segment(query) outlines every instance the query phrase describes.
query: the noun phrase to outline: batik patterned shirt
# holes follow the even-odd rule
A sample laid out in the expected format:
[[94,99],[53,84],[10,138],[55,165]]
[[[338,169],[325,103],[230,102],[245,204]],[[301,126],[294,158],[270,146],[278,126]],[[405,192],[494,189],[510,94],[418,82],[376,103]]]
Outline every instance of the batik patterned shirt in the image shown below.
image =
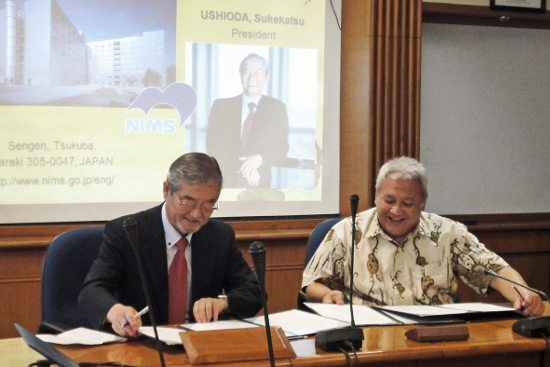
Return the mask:
[[[354,279],[353,303],[372,305],[401,305],[420,304],[427,305],[453,303],[456,295],[458,276],[479,294],[486,296],[491,278],[485,277],[483,271],[486,267],[496,271],[508,265],[501,257],[486,248],[464,225],[449,219],[433,214],[422,212],[418,225],[401,243],[394,242],[381,228],[376,213],[376,207],[356,215]],[[316,282],[323,284],[333,290],[340,290],[349,299],[349,286],[352,226],[351,218],[345,218],[331,229],[305,268],[303,276],[302,288]]]

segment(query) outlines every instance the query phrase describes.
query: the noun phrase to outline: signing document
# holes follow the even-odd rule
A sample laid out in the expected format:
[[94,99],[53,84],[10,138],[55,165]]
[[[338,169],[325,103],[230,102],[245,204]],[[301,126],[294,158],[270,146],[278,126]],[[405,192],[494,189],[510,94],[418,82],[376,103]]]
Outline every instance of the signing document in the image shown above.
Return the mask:
[[[354,320],[356,325],[360,326],[371,325],[386,325],[401,324],[398,321],[371,307],[363,305],[353,305]],[[318,314],[327,318],[331,318],[349,323],[351,323],[350,305],[325,304],[321,303],[309,303],[304,303],[304,304]]]
[[[167,327],[157,327],[157,332],[160,340],[167,345],[173,345],[182,344],[180,333],[190,331],[204,331],[219,330],[234,329],[260,327],[257,325],[238,320],[222,320],[220,321],[205,323],[198,323],[180,324],[177,328]],[[139,328],[140,334],[153,338],[155,338],[153,327],[149,326],[143,326]]]
[[[297,310],[291,310],[268,315],[270,326],[280,326],[283,330],[285,334],[289,339],[312,335],[324,330],[347,327],[351,323],[333,319],[327,318],[308,312]],[[265,321],[264,316],[245,319],[250,322],[265,326]]]
[[82,345],[99,345],[116,342],[123,342],[128,339],[119,336],[86,328],[79,327],[57,335],[47,334],[40,334],[36,336],[43,341],[56,344],[65,345],[79,344]]

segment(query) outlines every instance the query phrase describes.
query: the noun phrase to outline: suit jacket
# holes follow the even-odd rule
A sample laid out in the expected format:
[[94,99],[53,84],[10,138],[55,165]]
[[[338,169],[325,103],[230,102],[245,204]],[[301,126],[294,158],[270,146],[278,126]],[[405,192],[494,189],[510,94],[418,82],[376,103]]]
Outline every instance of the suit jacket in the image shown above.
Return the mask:
[[263,159],[263,165],[259,168],[260,178],[259,187],[271,188],[271,166],[278,166],[282,164],[289,150],[288,136],[289,132],[288,117],[285,104],[274,98],[265,95],[259,100],[254,117],[254,122],[251,128],[247,145],[243,148],[241,144],[242,94],[232,98],[214,100],[211,110],[206,138],[206,149],[208,154],[214,156],[218,161],[224,176],[224,188],[241,188],[250,187],[239,171],[242,162],[239,157],[260,154]]
[[[190,308],[199,299],[207,297],[215,298],[225,290],[230,311],[235,316],[241,318],[254,316],[261,308],[261,296],[259,284],[236,245],[233,227],[218,221],[211,219],[193,235],[191,242],[192,264],[192,283]],[[123,228],[123,223],[127,216],[106,223],[103,240],[98,257],[94,262],[84,282],[79,298],[79,310],[88,317],[96,329],[100,329],[107,313],[114,304],[119,303],[131,306],[138,310],[147,306],[135,256]],[[137,223],[140,256],[143,264],[147,286],[151,298],[155,321],[159,324],[168,324],[168,274],[166,244],[161,214],[162,204],[151,209],[131,215]],[[149,314],[142,316],[142,321],[145,325],[150,324]],[[191,322],[195,321],[191,313]]]

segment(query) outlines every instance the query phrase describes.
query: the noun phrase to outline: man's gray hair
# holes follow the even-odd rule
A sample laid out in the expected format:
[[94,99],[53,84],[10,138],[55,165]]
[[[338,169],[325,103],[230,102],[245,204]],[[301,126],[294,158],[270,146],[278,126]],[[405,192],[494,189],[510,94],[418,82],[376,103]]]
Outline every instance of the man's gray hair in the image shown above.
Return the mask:
[[388,174],[393,179],[401,179],[416,180],[420,181],[423,200],[428,198],[428,184],[427,171],[423,164],[412,158],[403,156],[404,157],[395,158],[387,162],[381,167],[377,178],[375,187],[376,191],[377,195]]
[[261,61],[263,65],[266,75],[269,75],[269,66],[265,58],[256,53],[252,53],[247,56],[241,61],[239,69],[239,72],[241,76],[243,75],[245,66],[247,61],[251,59],[257,59]]
[[166,180],[172,193],[179,191],[182,182],[192,185],[200,183],[204,183],[209,181],[213,181],[219,185],[219,192],[221,192],[223,181],[223,177],[217,160],[213,157],[203,153],[188,153],[181,156],[171,164]]

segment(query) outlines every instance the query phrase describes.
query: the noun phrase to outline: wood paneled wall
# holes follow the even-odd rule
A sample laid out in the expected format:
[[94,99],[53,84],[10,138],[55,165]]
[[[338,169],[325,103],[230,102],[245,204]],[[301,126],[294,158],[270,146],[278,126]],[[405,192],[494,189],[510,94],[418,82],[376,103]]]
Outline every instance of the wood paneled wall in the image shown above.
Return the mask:
[[[26,236],[21,226],[0,226],[0,338],[15,337],[17,333],[13,325],[14,321],[35,332],[41,320],[40,303],[41,268],[44,253],[49,242],[56,234],[83,225],[73,225],[45,226],[25,226],[31,232],[45,233],[40,236]],[[262,241],[266,247],[266,290],[268,294],[268,308],[271,313],[297,308],[297,296],[301,283],[307,240],[313,228],[322,219],[305,219],[307,220],[232,222],[228,222],[236,229],[237,243],[245,258],[251,264],[248,248],[253,241]],[[548,278],[550,274],[550,213],[544,214],[502,215],[478,215],[465,218],[454,216],[453,219],[465,219],[478,223],[468,227],[486,246],[499,254],[522,274],[529,285],[548,293]],[[459,286],[459,298],[464,301],[500,302],[504,300],[497,292],[486,299],[480,299],[468,286]]]
[[349,197],[354,192],[361,197],[359,211],[372,207],[374,200],[374,180],[381,165],[390,158],[406,155],[418,159],[420,148],[420,79],[421,37],[421,0],[363,0],[345,2],[342,11],[342,35],[341,100],[340,213],[350,214]]
[[423,10],[422,12],[423,22],[430,23],[456,24],[463,25],[475,25],[497,27],[530,28],[528,29],[550,29],[550,12],[542,13],[519,12],[509,11],[498,11],[492,10],[487,6],[460,5],[454,4],[430,3],[423,3]]

